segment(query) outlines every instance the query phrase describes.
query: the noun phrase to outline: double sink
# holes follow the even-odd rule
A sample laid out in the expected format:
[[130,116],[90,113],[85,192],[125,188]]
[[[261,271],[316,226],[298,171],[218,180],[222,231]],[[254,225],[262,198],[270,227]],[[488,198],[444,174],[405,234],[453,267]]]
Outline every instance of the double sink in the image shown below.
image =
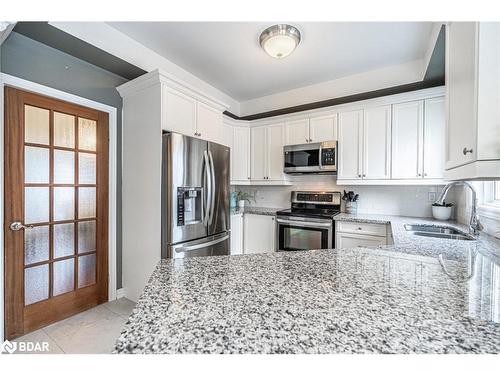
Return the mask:
[[405,224],[404,226],[405,230],[411,232],[415,235],[425,237],[430,237],[442,239],[464,240],[466,241],[475,240],[474,237],[465,233],[450,227],[444,226],[439,227],[430,225],[420,224]]

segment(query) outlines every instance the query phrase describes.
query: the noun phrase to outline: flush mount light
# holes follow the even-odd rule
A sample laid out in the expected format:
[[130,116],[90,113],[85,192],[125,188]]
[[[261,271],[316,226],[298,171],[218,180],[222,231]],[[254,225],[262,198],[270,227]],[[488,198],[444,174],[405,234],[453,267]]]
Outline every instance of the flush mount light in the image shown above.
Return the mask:
[[265,29],[261,34],[259,40],[261,47],[271,56],[277,59],[283,58],[291,54],[299,43],[300,43],[301,37],[299,30],[291,25],[285,24],[277,24]]

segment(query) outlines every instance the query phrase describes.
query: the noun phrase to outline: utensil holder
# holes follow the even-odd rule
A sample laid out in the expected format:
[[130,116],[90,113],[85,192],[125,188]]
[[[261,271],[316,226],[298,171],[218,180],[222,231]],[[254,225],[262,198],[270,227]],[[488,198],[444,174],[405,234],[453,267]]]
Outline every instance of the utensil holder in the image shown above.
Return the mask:
[[347,214],[356,214],[357,212],[357,202],[353,201],[354,202],[347,201],[345,205],[345,209]]

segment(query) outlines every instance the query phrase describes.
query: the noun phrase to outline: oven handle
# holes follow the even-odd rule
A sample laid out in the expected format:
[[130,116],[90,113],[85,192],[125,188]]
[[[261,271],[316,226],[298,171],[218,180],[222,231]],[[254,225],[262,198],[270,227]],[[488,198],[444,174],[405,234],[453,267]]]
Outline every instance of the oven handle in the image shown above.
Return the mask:
[[333,223],[332,222],[326,223],[320,223],[318,222],[310,223],[298,221],[294,221],[279,219],[278,217],[277,222],[277,223],[282,224],[288,224],[306,227],[310,227],[315,228],[313,227],[329,228],[333,227]]

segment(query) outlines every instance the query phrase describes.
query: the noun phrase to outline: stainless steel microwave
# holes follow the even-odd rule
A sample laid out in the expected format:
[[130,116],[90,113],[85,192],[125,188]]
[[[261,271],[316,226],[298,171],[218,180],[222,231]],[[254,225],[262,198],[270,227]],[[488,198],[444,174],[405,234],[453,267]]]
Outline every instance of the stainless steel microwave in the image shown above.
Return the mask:
[[293,174],[315,173],[318,174],[336,174],[337,168],[337,141],[330,141],[328,142],[312,143],[297,145],[284,146],[284,173]]

